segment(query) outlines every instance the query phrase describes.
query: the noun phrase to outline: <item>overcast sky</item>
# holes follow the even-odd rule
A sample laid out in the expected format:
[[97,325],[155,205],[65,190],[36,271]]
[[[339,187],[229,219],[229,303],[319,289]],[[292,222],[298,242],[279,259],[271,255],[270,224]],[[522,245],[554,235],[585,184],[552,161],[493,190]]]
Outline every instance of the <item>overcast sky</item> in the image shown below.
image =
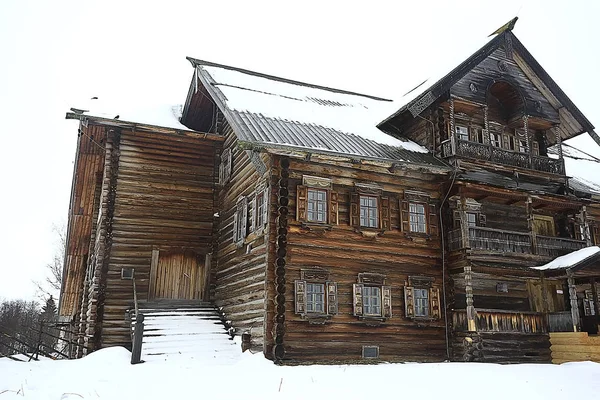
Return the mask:
[[67,109],[93,96],[131,104],[153,101],[180,105],[185,99],[193,70],[184,56],[228,64],[279,76],[396,99],[426,78],[427,71],[476,49],[474,43],[484,44],[487,35],[516,15],[520,18],[514,31],[517,36],[595,126],[600,126],[599,80],[600,42],[600,2],[594,1],[402,1],[238,1],[59,1],[2,0],[0,7],[0,104],[2,151],[0,170],[2,179],[0,241],[0,298],[34,298],[35,288],[31,281],[44,279],[45,264],[51,261],[56,245],[52,226],[66,222],[78,123],[63,120]]

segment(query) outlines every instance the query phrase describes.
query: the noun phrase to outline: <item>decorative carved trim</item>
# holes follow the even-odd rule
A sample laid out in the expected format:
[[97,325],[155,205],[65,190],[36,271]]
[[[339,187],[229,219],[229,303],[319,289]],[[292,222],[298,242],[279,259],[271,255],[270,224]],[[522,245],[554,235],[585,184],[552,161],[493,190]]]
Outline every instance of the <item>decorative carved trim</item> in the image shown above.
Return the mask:
[[267,170],[267,168],[262,159],[260,156],[259,152],[251,150],[246,150],[246,152],[250,160],[256,169],[259,175],[262,176]]
[[319,267],[313,267],[315,268],[301,269],[300,274],[302,280],[315,281],[323,281],[325,282],[329,280],[329,271]]
[[331,189],[332,187],[332,182],[330,178],[325,178],[305,175],[303,177],[303,185],[306,186],[321,188],[326,188]]
[[357,192],[359,193],[370,194],[380,195],[383,191],[383,187],[380,185],[373,183],[354,183]]
[[371,284],[378,285],[384,285],[386,276],[382,274],[374,273],[359,273],[358,276],[358,282],[361,283]]
[[408,108],[414,118],[422,112],[434,102],[434,98],[431,92],[429,90],[417,100],[412,103]]
[[428,288],[432,287],[432,283],[434,282],[434,278],[430,277],[422,276],[409,276],[408,279],[408,286],[412,287],[421,288]]
[[409,190],[405,190],[404,193],[404,200],[422,202],[429,203],[431,199],[429,195],[427,193],[423,192]]

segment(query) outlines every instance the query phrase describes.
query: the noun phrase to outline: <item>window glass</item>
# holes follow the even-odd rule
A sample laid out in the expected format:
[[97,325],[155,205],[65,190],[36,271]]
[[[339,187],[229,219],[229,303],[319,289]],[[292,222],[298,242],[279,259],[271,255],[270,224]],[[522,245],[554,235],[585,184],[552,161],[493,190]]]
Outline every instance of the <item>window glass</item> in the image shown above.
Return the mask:
[[360,196],[360,225],[364,227],[377,228],[378,226],[378,201],[377,197],[369,196]]
[[307,217],[308,221],[313,222],[319,222],[326,223],[327,205],[327,193],[325,190],[313,189],[308,189],[307,210]]
[[265,205],[264,198],[264,192],[261,192],[256,195],[256,199],[255,201],[256,207],[255,214],[256,218],[255,227],[258,228],[263,226],[265,222],[264,219],[264,209]]
[[478,216],[474,213],[471,213],[467,212],[467,223],[469,227],[473,227],[476,226],[476,216]]
[[414,288],[414,298],[415,316],[420,317],[425,317],[429,316],[429,298],[428,293],[429,293],[428,289]]
[[239,206],[238,207],[236,213],[237,229],[236,236],[237,240],[241,240],[240,239],[245,237],[245,231],[244,233],[245,224],[243,223],[244,217],[244,208]]
[[316,283],[307,283],[306,286],[307,299],[306,297],[307,305],[306,311],[308,312],[323,313],[324,311],[325,285]]
[[468,128],[464,126],[456,126],[456,133],[459,139],[462,140],[468,141],[469,139],[469,137]]
[[423,204],[417,203],[409,203],[410,227],[410,232],[426,233],[426,229],[427,227],[426,223],[425,208]]
[[363,292],[363,307],[365,315],[380,316],[381,314],[381,291],[380,287],[365,286]]

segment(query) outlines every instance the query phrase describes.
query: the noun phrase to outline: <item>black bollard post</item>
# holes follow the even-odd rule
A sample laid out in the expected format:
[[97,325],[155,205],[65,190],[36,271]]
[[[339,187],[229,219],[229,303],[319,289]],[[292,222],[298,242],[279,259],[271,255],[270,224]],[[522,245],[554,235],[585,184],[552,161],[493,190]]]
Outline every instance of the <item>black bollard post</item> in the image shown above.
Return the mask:
[[131,360],[131,364],[141,363],[141,357],[142,343],[144,328],[144,314],[138,314],[136,320],[134,327],[134,333],[133,338]]

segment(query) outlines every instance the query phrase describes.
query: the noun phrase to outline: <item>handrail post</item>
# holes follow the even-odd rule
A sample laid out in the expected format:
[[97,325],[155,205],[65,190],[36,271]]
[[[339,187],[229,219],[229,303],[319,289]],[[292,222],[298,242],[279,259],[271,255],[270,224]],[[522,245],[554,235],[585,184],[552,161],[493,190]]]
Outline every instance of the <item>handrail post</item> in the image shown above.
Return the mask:
[[135,323],[134,328],[134,334],[132,346],[131,360],[131,364],[137,364],[142,362],[141,358],[142,344],[143,335],[144,329],[144,314],[137,314]]

